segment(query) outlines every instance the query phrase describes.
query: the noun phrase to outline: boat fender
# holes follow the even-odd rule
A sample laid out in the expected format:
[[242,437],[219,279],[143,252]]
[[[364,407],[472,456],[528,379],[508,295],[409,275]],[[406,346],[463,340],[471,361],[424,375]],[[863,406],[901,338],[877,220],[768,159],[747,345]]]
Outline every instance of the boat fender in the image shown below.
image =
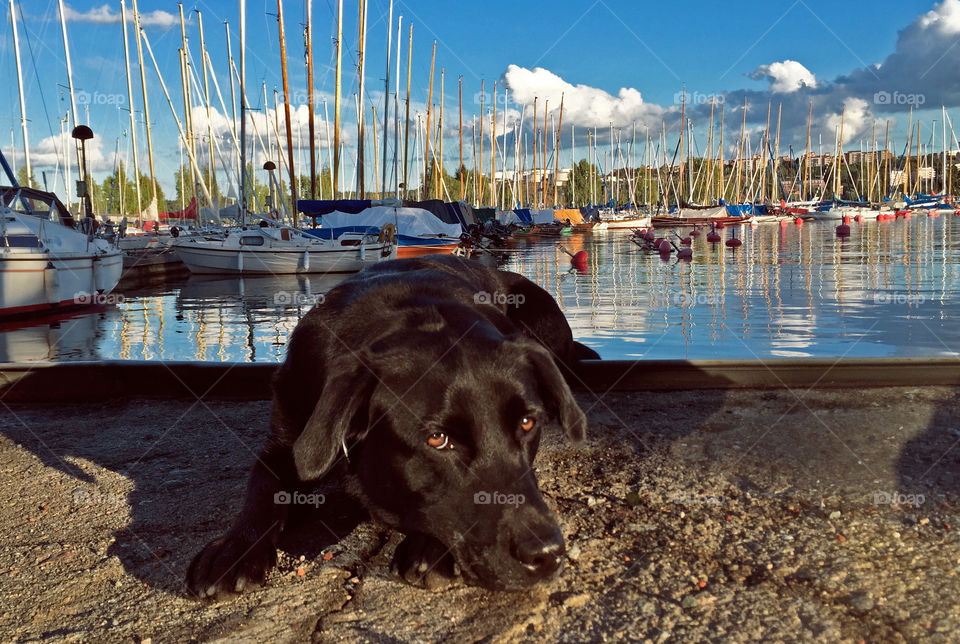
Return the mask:
[[381,243],[387,242],[394,243],[396,238],[396,228],[394,224],[388,222],[381,227],[378,238],[378,242]]
[[58,271],[54,266],[52,262],[48,262],[44,270],[44,281],[45,295],[48,303],[55,304],[61,302],[59,283],[59,275]]

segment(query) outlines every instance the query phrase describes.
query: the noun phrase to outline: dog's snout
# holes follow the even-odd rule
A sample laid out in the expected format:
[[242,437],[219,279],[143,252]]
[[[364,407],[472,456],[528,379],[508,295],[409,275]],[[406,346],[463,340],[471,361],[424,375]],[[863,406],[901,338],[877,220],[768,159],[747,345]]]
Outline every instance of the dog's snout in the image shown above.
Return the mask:
[[553,530],[543,535],[529,534],[516,542],[514,555],[532,575],[538,578],[544,578],[554,573],[560,567],[562,555],[565,551],[563,538],[558,530]]

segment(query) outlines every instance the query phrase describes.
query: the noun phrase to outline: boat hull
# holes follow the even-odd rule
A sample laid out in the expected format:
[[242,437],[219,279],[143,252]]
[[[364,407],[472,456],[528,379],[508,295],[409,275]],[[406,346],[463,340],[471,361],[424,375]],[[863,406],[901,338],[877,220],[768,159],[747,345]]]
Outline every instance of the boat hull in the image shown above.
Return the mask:
[[606,229],[610,230],[623,229],[631,229],[647,227],[651,225],[651,218],[650,216],[636,218],[619,220],[603,220],[602,223],[606,224]]
[[654,228],[665,227],[679,227],[701,225],[707,225],[721,223],[725,225],[750,223],[752,217],[738,217],[734,216],[724,217],[666,217],[660,216],[652,218],[652,224]]
[[106,303],[105,298],[115,287],[122,273],[122,257],[119,251],[98,255],[84,255],[72,257],[48,252],[21,252],[28,249],[14,249],[10,248],[0,254],[0,317],[14,316],[70,307]]
[[397,257],[397,247],[389,243],[359,246],[355,250],[333,247],[329,249],[287,250],[268,249],[264,250],[240,250],[233,248],[224,248],[217,242],[192,241],[174,246],[177,254],[191,272],[197,274],[276,274],[352,273],[379,262]]

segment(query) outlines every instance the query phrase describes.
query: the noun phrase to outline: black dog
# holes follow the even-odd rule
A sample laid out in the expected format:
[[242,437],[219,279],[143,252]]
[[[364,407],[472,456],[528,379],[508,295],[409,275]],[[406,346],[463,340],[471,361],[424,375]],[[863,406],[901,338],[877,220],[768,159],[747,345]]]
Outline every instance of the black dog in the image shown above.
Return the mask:
[[248,583],[260,583],[276,561],[276,547],[289,507],[284,496],[336,469],[347,492],[359,500],[375,518],[408,536],[395,553],[393,571],[412,584],[432,586],[444,578],[460,574],[466,581],[497,589],[518,589],[549,577],[559,569],[565,546],[554,517],[541,498],[531,467],[544,429],[555,425],[574,441],[583,439],[587,423],[560,371],[598,354],[573,340],[570,327],[551,296],[526,278],[451,256],[390,261],[368,269],[337,286],[301,321],[291,338],[287,356],[275,379],[270,438],[251,474],[242,511],[231,531],[208,544],[193,560],[186,575],[189,589],[200,598],[241,591]]

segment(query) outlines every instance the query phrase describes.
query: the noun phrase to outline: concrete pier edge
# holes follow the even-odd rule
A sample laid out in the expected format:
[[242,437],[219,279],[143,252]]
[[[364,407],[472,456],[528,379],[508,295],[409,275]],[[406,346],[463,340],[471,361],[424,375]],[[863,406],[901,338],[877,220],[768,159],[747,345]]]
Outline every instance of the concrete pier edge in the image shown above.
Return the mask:
[[[568,380],[573,390],[589,390],[599,394],[611,391],[666,391],[720,389],[808,389],[945,386],[960,385],[960,358],[843,358],[836,359],[587,361]],[[271,398],[270,382],[278,364],[140,361],[100,361],[52,363],[0,363],[0,403],[51,403],[106,402],[133,398],[225,400],[262,400]]]

